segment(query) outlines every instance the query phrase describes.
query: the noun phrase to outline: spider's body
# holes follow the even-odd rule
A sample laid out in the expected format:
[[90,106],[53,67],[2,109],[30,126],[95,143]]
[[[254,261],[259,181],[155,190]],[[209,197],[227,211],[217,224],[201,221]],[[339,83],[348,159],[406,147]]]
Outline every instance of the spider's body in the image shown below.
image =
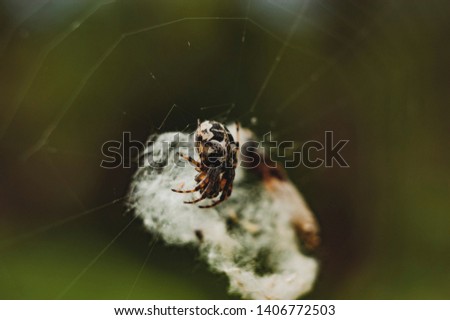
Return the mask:
[[[214,121],[206,121],[202,122],[198,121],[198,126],[195,135],[195,147],[201,161],[197,161],[186,155],[180,155],[194,165],[199,173],[194,177],[197,184],[192,190],[182,190],[172,189],[172,191],[182,193],[190,193],[200,191],[201,197],[191,201],[185,201],[185,203],[196,203],[207,198],[213,199],[220,195],[220,199],[212,201],[212,204],[198,207],[203,208],[207,208],[212,207],[224,201],[231,195],[233,182],[237,165],[237,155],[239,148],[239,142],[235,140],[227,128],[221,123]],[[239,127],[237,123],[236,130],[238,135]]]

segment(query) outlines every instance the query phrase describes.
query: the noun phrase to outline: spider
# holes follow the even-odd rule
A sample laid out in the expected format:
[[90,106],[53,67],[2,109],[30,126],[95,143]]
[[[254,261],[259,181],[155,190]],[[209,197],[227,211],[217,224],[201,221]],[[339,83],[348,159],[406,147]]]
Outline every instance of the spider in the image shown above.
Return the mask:
[[180,193],[189,193],[200,192],[200,197],[194,200],[183,202],[189,204],[193,204],[208,198],[212,199],[220,196],[219,200],[213,200],[211,204],[199,206],[201,208],[211,208],[226,200],[231,195],[235,171],[238,162],[237,157],[239,150],[239,123],[236,123],[236,128],[237,140],[235,141],[229,130],[221,123],[214,121],[202,121],[198,120],[198,125],[195,134],[195,148],[201,160],[196,162],[192,157],[179,153],[180,156],[194,165],[198,173],[195,178],[197,184],[192,190],[184,190],[172,189],[172,191]]

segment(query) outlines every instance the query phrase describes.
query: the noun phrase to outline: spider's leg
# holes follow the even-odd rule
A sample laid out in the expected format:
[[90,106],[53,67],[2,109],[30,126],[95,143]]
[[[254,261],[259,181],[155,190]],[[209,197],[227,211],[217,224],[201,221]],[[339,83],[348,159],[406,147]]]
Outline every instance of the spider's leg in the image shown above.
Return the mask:
[[200,208],[210,208],[214,207],[225,200],[220,199],[216,201],[214,201],[209,205],[204,205],[198,207]]
[[200,188],[197,189],[198,186],[197,186],[193,189],[189,190],[185,190],[171,189],[173,192],[182,193],[192,193],[198,191]]
[[214,201],[209,205],[204,205],[198,207],[200,208],[209,208],[214,207],[227,199],[229,197],[225,194],[227,193],[222,193],[222,194],[219,200]]
[[189,162],[197,167],[199,167],[202,165],[197,161],[195,160],[191,157],[187,155],[182,154],[184,153],[177,152],[177,154]]
[[236,121],[236,143],[235,141],[237,149],[239,150],[240,144],[240,123]]
[[198,207],[201,208],[210,208],[215,206],[226,200],[231,194],[232,186],[232,181],[231,183],[228,179],[222,191],[222,193],[219,199],[220,200],[213,201],[210,205],[200,206]]
[[197,191],[203,188],[208,181],[208,177],[206,177],[196,185],[193,189],[189,190],[184,190],[174,189],[170,189],[174,192],[181,193],[192,193]]
[[195,179],[196,183],[200,183],[206,176],[206,174],[205,173],[201,171],[202,170],[198,168],[198,172],[199,172],[195,177]]
[[[197,203],[197,202],[201,201],[206,198],[208,194],[207,190],[209,189],[205,188],[202,192],[200,198],[199,198],[192,200],[188,201],[184,201],[184,203],[189,204]],[[202,182],[201,184],[204,185],[208,182],[203,182],[207,180],[207,178],[205,178]]]
[[206,175],[205,173],[205,178],[200,182],[198,186],[202,185],[201,186],[200,188],[204,190],[201,191],[201,197],[197,199],[189,201],[185,201],[184,203],[196,203],[208,197],[210,198],[217,193],[218,195],[220,186],[215,183],[215,182],[219,176],[218,173],[217,169],[209,171]]
[[205,199],[207,194],[205,192],[201,197],[193,200],[188,201],[184,201],[185,204],[192,204],[196,203]]
[[238,165],[240,149],[240,123],[236,121],[236,139],[235,144],[236,146],[233,151],[233,169],[237,169],[236,168]]

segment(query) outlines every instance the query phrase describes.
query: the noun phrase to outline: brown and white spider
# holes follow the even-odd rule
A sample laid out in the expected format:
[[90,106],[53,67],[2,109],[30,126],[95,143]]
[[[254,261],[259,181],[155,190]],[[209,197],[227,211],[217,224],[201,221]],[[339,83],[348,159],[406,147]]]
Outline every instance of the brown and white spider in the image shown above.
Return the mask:
[[198,126],[195,132],[195,148],[201,160],[196,162],[192,157],[182,154],[179,155],[194,165],[198,173],[195,178],[197,184],[192,190],[184,190],[172,189],[172,191],[180,193],[192,193],[198,191],[200,192],[200,197],[194,200],[183,202],[190,204],[196,203],[208,198],[212,199],[220,196],[219,200],[213,200],[210,205],[198,206],[201,208],[208,208],[213,207],[226,200],[231,195],[235,171],[238,162],[237,157],[239,150],[239,124],[236,122],[236,134],[237,140],[235,141],[232,135],[226,126],[216,121],[207,121],[201,122],[198,119]]

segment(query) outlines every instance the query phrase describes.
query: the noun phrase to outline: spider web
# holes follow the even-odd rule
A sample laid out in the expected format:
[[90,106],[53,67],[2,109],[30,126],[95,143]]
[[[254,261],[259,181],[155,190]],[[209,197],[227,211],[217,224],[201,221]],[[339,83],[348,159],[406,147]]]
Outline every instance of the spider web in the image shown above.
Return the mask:
[[[8,169],[1,187],[5,213],[1,218],[2,237],[0,243],[4,259],[0,263],[1,298],[22,298],[225,298],[226,282],[209,274],[191,258],[189,250],[167,249],[146,233],[123,206],[133,169],[100,169],[102,143],[111,140],[121,141],[123,132],[131,132],[133,140],[144,141],[152,133],[176,130],[188,132],[194,129],[197,118],[218,120],[224,122],[238,120],[260,134],[273,130],[279,139],[293,140],[299,143],[307,138],[315,138],[331,125],[333,117],[342,112],[341,118],[351,111],[346,106],[356,99],[351,78],[352,72],[345,68],[349,60],[357,60],[358,70],[370,70],[363,44],[380,23],[377,19],[391,12],[392,8],[347,1],[337,4],[331,1],[261,1],[202,1],[194,3],[183,1],[43,1],[24,6],[23,14],[11,17],[10,29],[3,32],[1,70],[6,80],[1,93],[4,106],[0,134],[3,153],[9,155],[3,166]],[[294,174],[294,181],[304,186],[309,173]],[[12,12],[16,9],[8,0],[2,4]],[[12,62],[22,59],[19,67]],[[202,269],[194,274],[193,268]]]

